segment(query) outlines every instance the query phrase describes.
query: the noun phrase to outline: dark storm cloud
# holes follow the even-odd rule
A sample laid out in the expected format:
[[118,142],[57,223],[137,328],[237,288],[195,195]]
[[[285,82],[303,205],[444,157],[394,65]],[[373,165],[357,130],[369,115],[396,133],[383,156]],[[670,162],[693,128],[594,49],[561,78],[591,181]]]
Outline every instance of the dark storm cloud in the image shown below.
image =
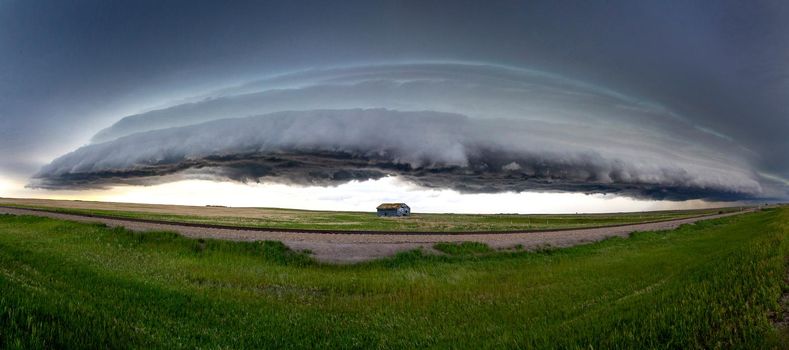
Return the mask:
[[[577,1],[480,2],[476,1],[291,1],[241,2],[145,1],[123,2],[89,1],[9,1],[0,2],[0,175],[31,176],[31,163],[39,164],[88,142],[92,135],[97,143],[141,131],[286,110],[369,108],[460,113],[474,119],[523,119],[570,124],[578,133],[562,140],[580,151],[588,146],[575,140],[587,127],[608,129],[619,151],[643,137],[681,162],[724,163],[750,171],[764,192],[786,194],[789,175],[789,121],[786,102],[789,90],[789,2]],[[391,65],[392,73],[370,68],[369,63],[423,62],[428,61],[483,62],[482,67]],[[124,118],[128,114],[165,104],[172,107]],[[278,76],[227,90],[222,88],[265,76]],[[190,105],[171,102],[185,96],[202,96]],[[497,69],[493,63],[528,69]],[[281,73],[305,69],[306,73],[285,76]],[[322,68],[351,65],[346,71]],[[117,122],[100,135],[96,132]]]
[[[562,123],[582,134],[587,127],[606,127],[612,130],[637,130],[652,137],[657,134],[676,148],[691,149],[699,144],[724,150],[726,159],[741,160],[747,150],[727,136],[695,124],[690,118],[680,115],[662,106],[598,86],[545,72],[493,65],[445,62],[363,66],[311,71],[285,75],[207,94],[194,101],[127,117],[94,135],[93,142],[102,142],[139,132],[188,125],[212,120],[262,114],[286,110],[369,108],[457,113],[480,119],[510,119]],[[623,133],[617,140],[624,140],[627,133]]]
[[628,142],[628,148],[612,149],[609,139],[616,134],[604,129],[586,129],[584,135],[577,135],[563,124],[494,119],[482,121],[455,114],[432,112],[402,112],[380,109],[282,112],[256,117],[218,120],[201,124],[138,133],[112,141],[85,146],[52,162],[37,174],[32,186],[48,188],[92,188],[121,184],[151,184],[187,178],[208,178],[241,181],[269,181],[305,185],[335,185],[354,180],[375,179],[390,175],[400,176],[425,187],[454,189],[462,192],[547,191],[576,191],[592,193],[610,193],[645,198],[679,200],[697,198],[728,200],[748,198],[760,195],[761,189],[748,170],[728,164],[708,161],[714,153],[685,152],[682,158],[668,156],[673,151],[662,148],[657,140],[644,139]]

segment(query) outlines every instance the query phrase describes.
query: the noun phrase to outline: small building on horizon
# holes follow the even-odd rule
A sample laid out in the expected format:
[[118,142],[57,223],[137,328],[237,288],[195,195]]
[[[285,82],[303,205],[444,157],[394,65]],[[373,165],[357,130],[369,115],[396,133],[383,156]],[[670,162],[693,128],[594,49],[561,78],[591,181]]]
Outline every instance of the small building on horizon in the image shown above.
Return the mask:
[[410,207],[404,203],[381,203],[377,208],[377,215],[380,217],[386,217],[393,216],[397,217],[410,215]]

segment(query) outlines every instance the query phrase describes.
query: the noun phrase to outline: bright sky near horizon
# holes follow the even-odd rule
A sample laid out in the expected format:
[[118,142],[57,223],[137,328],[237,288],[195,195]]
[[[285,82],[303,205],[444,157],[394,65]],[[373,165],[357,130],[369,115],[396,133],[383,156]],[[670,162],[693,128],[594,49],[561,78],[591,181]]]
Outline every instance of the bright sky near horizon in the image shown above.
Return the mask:
[[19,189],[21,184],[0,183],[0,197],[20,198],[74,199],[115,202],[188,205],[219,205],[241,207],[267,207],[321,210],[357,211],[373,211],[380,202],[407,202],[414,212],[437,213],[482,213],[486,214],[505,213],[597,213],[708,208],[738,205],[738,202],[710,202],[698,200],[676,201],[637,200],[626,197],[606,195],[588,195],[576,193],[539,193],[461,194],[452,190],[426,190],[392,178],[385,179],[346,183],[335,187],[296,187],[277,184],[245,184],[199,180],[188,180],[146,187],[123,187],[100,191],[78,192],[70,191],[54,193]]

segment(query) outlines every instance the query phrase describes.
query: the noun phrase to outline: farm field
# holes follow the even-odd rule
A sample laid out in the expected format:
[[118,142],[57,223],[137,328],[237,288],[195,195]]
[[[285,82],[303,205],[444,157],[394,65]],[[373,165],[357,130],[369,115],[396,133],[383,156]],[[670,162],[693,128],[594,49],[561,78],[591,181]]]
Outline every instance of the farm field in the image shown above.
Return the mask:
[[527,215],[505,214],[488,215],[474,214],[428,214],[416,213],[406,218],[378,218],[374,212],[351,212],[319,211],[267,208],[238,208],[140,204],[76,201],[0,198],[0,206],[51,210],[62,213],[96,215],[105,217],[139,219],[170,222],[220,225],[224,226],[287,229],[358,231],[437,232],[466,232],[547,230],[618,225],[686,218],[741,210],[736,207],[729,208],[604,214],[571,214]]
[[482,244],[437,244],[434,248],[445,255],[426,255],[416,250],[388,259],[347,266],[320,264],[275,242],[239,242],[189,239],[167,232],[136,233],[123,229],[29,216],[0,215],[0,348],[350,348],[481,347],[598,348],[784,348],[783,336],[770,319],[782,314],[779,301],[786,290],[786,259],[789,255],[789,208],[783,207],[700,222],[671,231],[634,233],[629,239],[615,238],[583,246],[534,252],[498,252]]

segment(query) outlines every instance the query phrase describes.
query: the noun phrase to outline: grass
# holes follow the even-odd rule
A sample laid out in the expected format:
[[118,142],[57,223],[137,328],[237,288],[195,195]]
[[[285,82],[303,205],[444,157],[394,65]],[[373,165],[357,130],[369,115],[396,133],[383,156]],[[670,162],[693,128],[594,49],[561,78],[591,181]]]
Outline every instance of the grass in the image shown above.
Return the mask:
[[307,229],[369,231],[396,231],[400,232],[433,231],[438,232],[544,230],[617,225],[685,218],[690,217],[736,211],[741,208],[731,208],[602,214],[561,214],[531,215],[501,214],[488,215],[472,214],[416,214],[403,218],[382,218],[371,212],[340,212],[274,209],[261,209],[255,213],[256,217],[231,215],[225,216],[188,215],[148,211],[140,211],[76,208],[22,204],[8,203],[0,203],[3,206],[22,208],[43,209],[70,214],[83,214],[117,218],[140,219],[173,222],[221,225],[239,227],[255,227],[289,229]]
[[475,242],[463,242],[461,243],[439,243],[434,245],[433,248],[448,255],[455,256],[460,256],[477,255],[490,253],[494,252],[489,246],[483,243]]
[[35,217],[0,215],[0,348],[415,348],[419,347],[486,348],[781,348],[780,336],[766,315],[780,308],[789,249],[789,208],[781,208],[695,223],[672,231],[635,233],[628,239],[618,238],[571,248],[533,252],[491,252],[481,245],[443,246],[445,255],[426,255],[419,251],[404,252],[392,258],[349,266],[322,265],[275,242],[236,242],[187,239],[168,232],[135,233],[121,229]]

